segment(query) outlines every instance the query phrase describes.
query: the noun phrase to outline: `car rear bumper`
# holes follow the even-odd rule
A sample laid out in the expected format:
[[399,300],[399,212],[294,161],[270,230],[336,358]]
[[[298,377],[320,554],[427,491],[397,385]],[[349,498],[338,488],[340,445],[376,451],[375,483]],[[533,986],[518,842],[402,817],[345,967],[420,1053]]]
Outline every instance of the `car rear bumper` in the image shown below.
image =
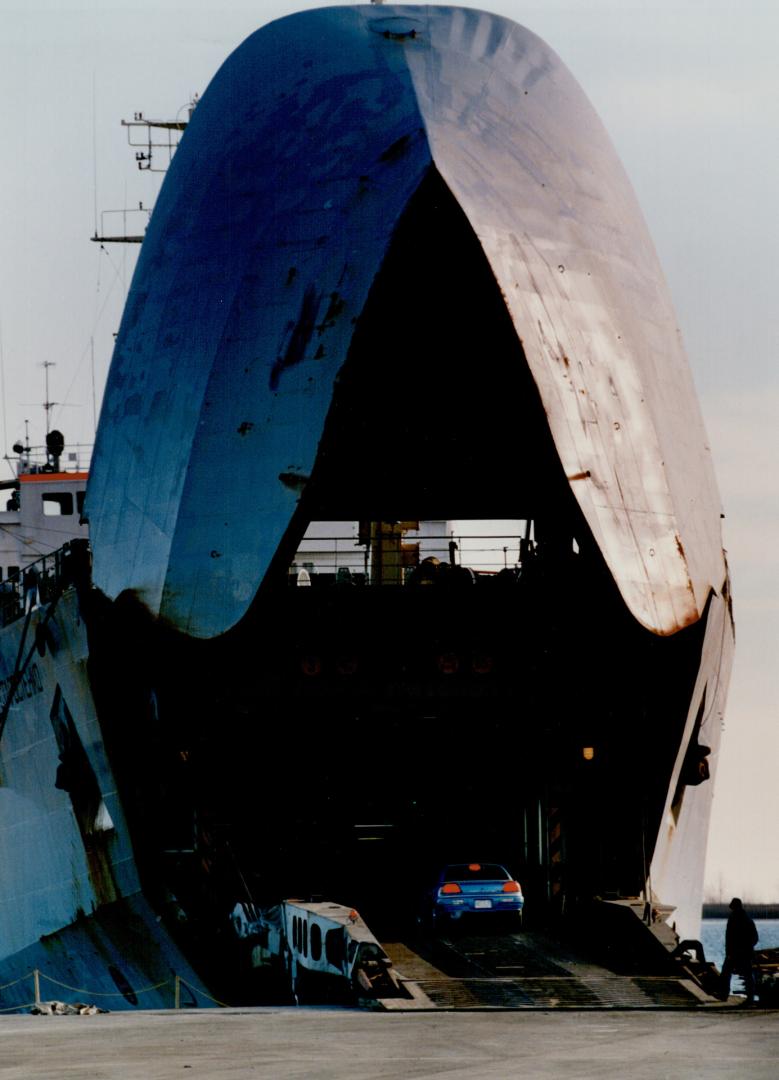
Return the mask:
[[434,907],[436,917],[444,916],[455,919],[467,914],[476,914],[517,913],[522,911],[524,903],[523,897],[509,894],[505,896],[483,897],[457,897],[437,900]]

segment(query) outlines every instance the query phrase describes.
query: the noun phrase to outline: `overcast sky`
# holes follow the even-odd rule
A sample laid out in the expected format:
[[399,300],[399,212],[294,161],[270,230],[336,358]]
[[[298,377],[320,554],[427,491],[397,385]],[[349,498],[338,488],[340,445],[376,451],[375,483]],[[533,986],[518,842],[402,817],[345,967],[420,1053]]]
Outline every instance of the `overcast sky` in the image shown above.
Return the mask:
[[[779,305],[775,296],[779,278],[779,63],[779,4],[771,0],[486,0],[478,5],[508,16],[538,33],[560,54],[597,108],[633,181],[671,287],[711,440],[726,514],[724,537],[733,577],[737,631],[737,657],[721,755],[707,875],[709,892],[779,900],[779,656],[779,468]],[[52,361],[50,398],[59,403],[53,421],[71,440],[92,441],[95,415],[136,251],[117,244],[104,251],[89,240],[104,211],[153,203],[160,179],[136,170],[120,120],[141,109],[147,116],[169,118],[206,86],[222,61],[247,35],[268,20],[322,3],[228,0],[218,5],[204,0],[80,0],[0,0],[0,238],[0,338],[4,384],[0,434],[5,452],[29,424],[32,443],[43,441],[44,361]]]

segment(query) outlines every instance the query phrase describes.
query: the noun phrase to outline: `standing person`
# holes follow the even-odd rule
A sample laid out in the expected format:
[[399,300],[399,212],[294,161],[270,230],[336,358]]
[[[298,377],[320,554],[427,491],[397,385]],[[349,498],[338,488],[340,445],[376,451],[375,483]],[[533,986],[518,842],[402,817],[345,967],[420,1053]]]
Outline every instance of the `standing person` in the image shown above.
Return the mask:
[[730,907],[731,913],[728,919],[726,930],[725,949],[726,953],[722,971],[722,998],[727,999],[730,992],[731,975],[735,973],[742,976],[747,997],[746,1004],[750,1005],[754,1003],[753,949],[758,939],[758,935],[755,924],[745,911],[741,899],[736,897],[731,900]]

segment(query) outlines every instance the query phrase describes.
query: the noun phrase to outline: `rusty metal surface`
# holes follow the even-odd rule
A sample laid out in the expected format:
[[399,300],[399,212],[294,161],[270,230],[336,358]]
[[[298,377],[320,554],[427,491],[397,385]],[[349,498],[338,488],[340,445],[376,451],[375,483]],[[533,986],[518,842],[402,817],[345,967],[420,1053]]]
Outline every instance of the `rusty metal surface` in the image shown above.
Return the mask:
[[227,60],[199,104],[166,179],[135,274],[109,377],[88,497],[96,583],[111,597],[132,589],[155,612],[196,636],[214,636],[237,622],[247,610],[288,525],[314,461],[339,368],[399,218],[432,161],[460,203],[495,273],[540,393],[563,468],[626,603],[642,624],[664,635],[698,619],[709,593],[725,581],[719,526],[720,505],[700,414],[665,284],[633,194],[607,137],[583,93],[553,52],[530,32],[501,17],[455,8],[364,6],[318,10],[281,19],[253,35]]
[[[713,595],[707,618],[700,666],[687,717],[684,733],[669,784],[651,865],[650,885],[655,895],[676,908],[671,918],[685,937],[699,938],[707,839],[734,647],[732,624],[727,598]],[[693,786],[685,786],[681,799],[677,802],[683,764],[691,740],[695,739],[711,751],[708,757],[712,781]],[[700,729],[696,732],[696,720],[701,715]]]
[[454,10],[444,19],[436,11],[424,13],[417,46],[408,46],[409,64],[436,165],[470,219],[495,272],[540,391],[563,467],[627,604],[643,624],[660,633],[671,632],[700,616],[710,588],[719,588],[725,577],[719,532],[720,506],[704,430],[668,291],[634,194],[600,121],[576,82],[548,46],[522,27],[509,28],[484,13]]

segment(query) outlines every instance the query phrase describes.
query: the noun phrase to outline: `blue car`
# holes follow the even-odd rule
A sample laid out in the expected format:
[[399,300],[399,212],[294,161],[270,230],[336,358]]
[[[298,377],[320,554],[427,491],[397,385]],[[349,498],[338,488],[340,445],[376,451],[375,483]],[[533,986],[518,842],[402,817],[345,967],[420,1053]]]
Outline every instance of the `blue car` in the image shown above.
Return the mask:
[[450,864],[444,867],[431,891],[427,895],[427,918],[434,932],[447,922],[455,922],[465,916],[503,915],[512,919],[517,927],[521,926],[524,899],[520,885],[502,865],[494,863],[474,863]]

